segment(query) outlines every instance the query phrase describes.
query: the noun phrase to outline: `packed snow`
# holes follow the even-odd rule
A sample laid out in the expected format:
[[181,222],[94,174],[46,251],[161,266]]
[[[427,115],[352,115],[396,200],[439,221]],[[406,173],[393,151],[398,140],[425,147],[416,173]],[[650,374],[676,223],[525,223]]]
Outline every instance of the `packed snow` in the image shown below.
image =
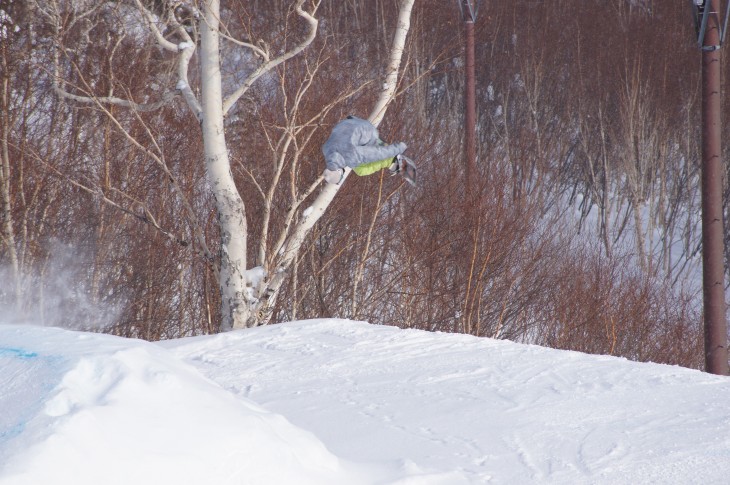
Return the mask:
[[154,343],[97,334],[28,325],[0,325],[0,484],[401,484],[558,483],[582,484],[669,483],[727,483],[730,463],[730,379],[678,367],[638,363],[607,356],[594,356],[463,335],[406,330],[344,320],[329,319],[287,323],[209,336]]

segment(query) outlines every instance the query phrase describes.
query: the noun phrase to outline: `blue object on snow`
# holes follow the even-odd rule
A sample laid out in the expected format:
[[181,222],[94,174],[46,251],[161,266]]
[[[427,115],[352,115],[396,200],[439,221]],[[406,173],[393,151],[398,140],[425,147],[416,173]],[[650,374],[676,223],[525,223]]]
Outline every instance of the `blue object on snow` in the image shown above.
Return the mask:
[[29,351],[19,348],[0,348],[0,357],[4,356],[8,356],[13,357],[24,359],[30,359],[38,357],[38,354],[35,352]]

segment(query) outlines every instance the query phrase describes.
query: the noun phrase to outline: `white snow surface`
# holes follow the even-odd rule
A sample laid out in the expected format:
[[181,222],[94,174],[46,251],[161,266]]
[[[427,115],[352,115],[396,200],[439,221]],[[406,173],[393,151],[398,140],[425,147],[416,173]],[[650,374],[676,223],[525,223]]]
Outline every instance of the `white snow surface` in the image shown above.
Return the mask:
[[325,319],[288,323],[209,336],[154,343],[97,334],[25,325],[0,325],[0,485],[9,484],[391,484],[406,485],[504,483],[607,484],[663,484],[726,483],[730,473],[730,379],[678,367],[638,363],[607,356],[595,356],[462,335],[406,330],[345,320]]

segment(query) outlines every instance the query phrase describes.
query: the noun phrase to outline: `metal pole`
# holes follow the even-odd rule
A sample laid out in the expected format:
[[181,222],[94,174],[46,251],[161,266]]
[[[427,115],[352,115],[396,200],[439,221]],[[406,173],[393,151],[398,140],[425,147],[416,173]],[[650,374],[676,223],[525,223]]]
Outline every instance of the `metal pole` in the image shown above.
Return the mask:
[[706,8],[710,9],[702,49],[702,232],[703,254],[703,294],[704,314],[705,370],[710,373],[728,375],[727,331],[724,276],[724,240],[722,190],[723,175],[721,159],[721,88],[719,0],[706,0]]
[[475,77],[475,51],[474,28],[474,21],[470,19],[466,19],[465,24],[466,43],[465,64],[466,89],[465,96],[465,145],[466,167],[465,174],[467,185],[467,190],[469,192],[477,175],[476,164],[476,100]]

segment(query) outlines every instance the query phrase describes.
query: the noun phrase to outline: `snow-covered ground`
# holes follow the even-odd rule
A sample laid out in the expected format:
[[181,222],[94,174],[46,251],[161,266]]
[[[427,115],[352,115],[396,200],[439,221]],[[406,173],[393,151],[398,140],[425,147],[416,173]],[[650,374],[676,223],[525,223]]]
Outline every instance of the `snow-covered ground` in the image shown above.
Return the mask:
[[730,380],[677,367],[639,363],[453,334],[440,334],[340,320],[314,320],[154,344],[104,335],[30,326],[0,324],[0,484],[399,484],[524,483],[659,484],[726,483],[730,474]]

